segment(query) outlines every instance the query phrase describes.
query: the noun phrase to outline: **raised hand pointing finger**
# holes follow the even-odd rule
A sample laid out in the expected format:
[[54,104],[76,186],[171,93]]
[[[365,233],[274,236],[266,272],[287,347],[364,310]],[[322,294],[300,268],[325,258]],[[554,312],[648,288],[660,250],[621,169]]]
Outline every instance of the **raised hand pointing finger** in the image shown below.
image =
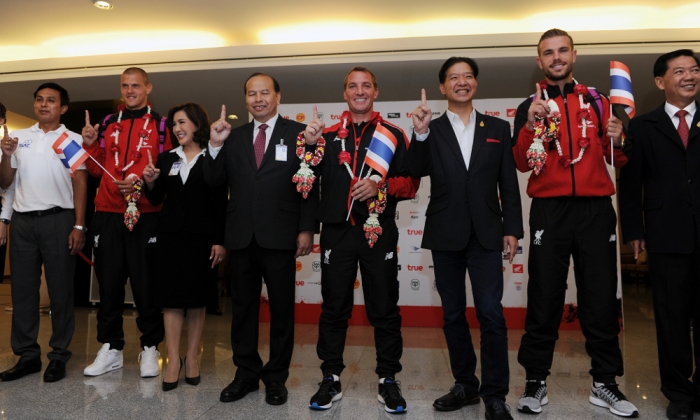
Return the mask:
[[226,118],[226,106],[222,104],[222,106],[220,118],[221,120],[225,120]]

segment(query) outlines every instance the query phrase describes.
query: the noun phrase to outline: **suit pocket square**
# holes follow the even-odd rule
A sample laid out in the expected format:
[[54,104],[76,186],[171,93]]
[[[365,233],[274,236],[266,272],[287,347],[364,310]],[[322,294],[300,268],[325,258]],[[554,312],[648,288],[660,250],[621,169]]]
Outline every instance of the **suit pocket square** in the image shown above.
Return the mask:
[[491,138],[487,138],[486,141],[489,143],[500,143],[500,140]]

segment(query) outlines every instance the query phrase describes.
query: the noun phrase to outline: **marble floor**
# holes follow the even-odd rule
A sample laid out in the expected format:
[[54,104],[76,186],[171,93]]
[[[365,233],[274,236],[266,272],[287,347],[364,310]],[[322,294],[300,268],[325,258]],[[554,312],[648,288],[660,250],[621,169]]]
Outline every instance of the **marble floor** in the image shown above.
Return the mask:
[[[74,356],[69,363],[67,377],[56,383],[43,383],[41,374],[34,374],[13,382],[0,382],[0,419],[329,419],[432,419],[484,418],[483,404],[448,413],[433,411],[432,401],[446,392],[451,382],[446,344],[441,328],[404,328],[403,372],[398,375],[408,406],[408,414],[395,416],[386,413],[377,401],[377,379],[374,373],[375,355],[371,327],[350,327],[345,355],[347,368],[341,376],[344,398],[329,410],[320,412],[308,410],[308,402],[321,378],[315,349],[317,326],[298,324],[295,331],[295,348],[288,382],[289,402],[281,406],[271,406],[264,403],[264,387],[235,403],[219,403],[219,393],[232,379],[235,371],[229,341],[230,316],[207,316],[201,348],[201,384],[196,387],[184,384],[182,378],[177,389],[166,393],[162,392],[160,378],[140,379],[137,361],[139,347],[128,344],[124,351],[125,368],[94,378],[83,376],[82,371],[93,359],[100,346],[96,339],[96,309],[76,309],[77,328],[71,347]],[[549,403],[538,416],[519,414],[516,409],[518,396],[524,391],[524,371],[515,358],[523,330],[510,330],[509,335],[509,353],[511,373],[511,391],[507,399],[515,419],[599,419],[618,418],[604,409],[591,405],[588,401],[590,382],[588,371],[590,363],[580,331],[562,331],[557,346],[552,374],[548,380]],[[666,400],[659,390],[657,355],[650,292],[644,285],[626,285],[624,289],[626,330],[620,336],[627,374],[619,380],[621,389],[639,409],[641,417],[647,419],[665,419]],[[9,302],[9,285],[0,285],[0,371],[11,367],[16,361],[9,344],[11,314],[2,310]],[[125,325],[127,343],[139,343],[134,310],[126,310]],[[44,368],[51,329],[49,315],[42,315],[40,339],[44,354]],[[265,359],[269,350],[268,344],[269,328],[263,322],[260,329],[260,351]],[[472,333],[478,343],[479,331],[474,329]],[[227,310],[228,301],[222,299],[222,307]]]

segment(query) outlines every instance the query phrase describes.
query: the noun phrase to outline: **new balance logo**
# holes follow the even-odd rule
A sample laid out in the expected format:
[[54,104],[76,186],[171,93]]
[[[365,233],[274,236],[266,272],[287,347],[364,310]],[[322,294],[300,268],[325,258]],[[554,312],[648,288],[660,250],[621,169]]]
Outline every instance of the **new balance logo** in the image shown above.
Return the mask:
[[609,242],[615,242],[616,240],[616,234],[612,234],[610,237]]
[[544,229],[540,230],[537,230],[535,233],[535,239],[533,243],[535,245],[541,245],[541,238],[543,234],[544,230]]
[[393,258],[393,252],[390,252],[386,254],[385,259],[385,260],[389,260]]
[[155,237],[151,237],[150,239],[149,237],[148,243],[150,244],[152,243],[156,243],[157,242],[157,238]]

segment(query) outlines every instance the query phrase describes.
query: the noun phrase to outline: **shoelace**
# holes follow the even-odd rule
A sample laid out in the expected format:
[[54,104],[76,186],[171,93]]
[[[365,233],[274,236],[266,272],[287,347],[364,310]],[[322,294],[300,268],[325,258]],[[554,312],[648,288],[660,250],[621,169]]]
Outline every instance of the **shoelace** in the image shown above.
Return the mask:
[[510,409],[508,405],[503,401],[498,400],[498,401],[493,402],[491,405],[496,412],[510,412]]
[[322,382],[317,383],[320,387],[318,394],[323,395],[330,394],[330,390],[332,389],[333,384],[335,381],[333,377],[334,376],[327,376],[323,378]]
[[539,389],[543,386],[540,382],[541,381],[527,381],[526,384],[525,393],[524,391],[523,397],[527,397],[538,398],[537,394]]
[[388,399],[398,399],[402,398],[399,386],[401,383],[392,379],[385,379],[384,384],[384,390],[387,395]]
[[623,393],[619,389],[618,384],[605,384],[599,387],[595,388],[610,400],[610,401],[617,402],[621,400],[627,400]]
[[465,399],[466,397],[464,387],[461,383],[456,383],[455,385],[450,388],[450,392],[455,395],[459,397],[461,399]]

